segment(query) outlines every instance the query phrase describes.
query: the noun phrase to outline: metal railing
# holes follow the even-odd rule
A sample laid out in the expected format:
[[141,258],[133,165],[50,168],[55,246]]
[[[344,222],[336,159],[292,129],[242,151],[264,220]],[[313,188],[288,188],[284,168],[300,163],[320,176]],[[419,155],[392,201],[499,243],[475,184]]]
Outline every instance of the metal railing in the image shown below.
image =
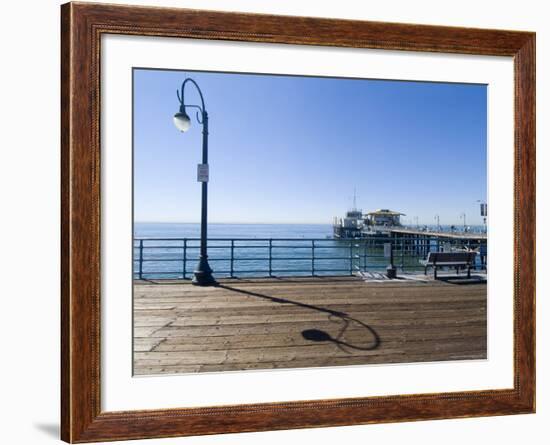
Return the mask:
[[[393,252],[394,265],[402,270],[419,270],[424,267],[418,261],[425,258],[430,250],[435,252],[458,249],[479,249],[483,254],[479,256],[478,267],[484,267],[483,251],[487,248],[484,240],[445,240],[434,237],[403,237],[371,236],[367,238],[343,239],[299,238],[214,238],[208,239],[209,261],[216,277],[273,277],[296,276],[352,275],[359,271],[385,269],[389,263],[389,259],[384,254],[384,243],[391,243]],[[135,238],[134,243],[134,278],[142,279],[164,278],[191,279],[198,259],[200,244],[200,238]]]

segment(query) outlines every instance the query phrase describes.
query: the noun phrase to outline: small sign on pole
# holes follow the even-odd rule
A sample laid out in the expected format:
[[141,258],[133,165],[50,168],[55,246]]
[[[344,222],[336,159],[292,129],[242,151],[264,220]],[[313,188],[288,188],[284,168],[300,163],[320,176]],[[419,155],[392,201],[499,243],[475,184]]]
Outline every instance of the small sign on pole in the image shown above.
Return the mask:
[[207,164],[198,164],[197,167],[197,182],[208,182],[209,180],[209,165]]
[[483,217],[487,217],[487,204],[485,203],[481,203],[480,206],[480,215]]
[[390,258],[391,256],[392,244],[390,243],[384,243],[384,257],[386,258]]

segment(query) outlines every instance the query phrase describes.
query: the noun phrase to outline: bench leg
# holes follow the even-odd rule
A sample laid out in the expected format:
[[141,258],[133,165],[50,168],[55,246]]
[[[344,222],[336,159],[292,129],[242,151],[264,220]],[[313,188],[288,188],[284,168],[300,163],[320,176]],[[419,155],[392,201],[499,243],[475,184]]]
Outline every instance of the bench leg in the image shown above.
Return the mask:
[[433,267],[434,271],[434,280],[438,279],[437,278],[437,267],[435,266]]
[[471,270],[470,266],[468,266],[467,271],[467,277],[470,278],[471,278]]

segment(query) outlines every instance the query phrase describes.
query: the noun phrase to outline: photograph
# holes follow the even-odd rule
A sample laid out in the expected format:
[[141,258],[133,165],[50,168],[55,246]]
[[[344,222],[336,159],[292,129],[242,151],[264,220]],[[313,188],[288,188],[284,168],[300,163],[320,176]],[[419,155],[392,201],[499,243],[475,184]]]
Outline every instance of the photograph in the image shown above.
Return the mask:
[[487,200],[487,84],[202,71],[134,67],[132,71],[133,209],[133,345],[133,376],[142,376],[254,370],[487,360],[488,205]]
[[[59,405],[59,435],[67,444],[209,435],[230,438],[295,436],[297,428],[323,432],[316,443],[340,441],[346,426],[401,443],[416,428],[418,436],[437,444],[452,437],[466,444],[481,431],[516,440],[518,431],[541,429],[536,403],[536,374],[541,361],[536,354],[536,156],[536,50],[544,27],[536,11],[518,20],[517,8],[499,8],[509,21],[488,6],[461,21],[456,8],[415,7],[412,15],[404,8],[349,10],[336,3],[328,10],[293,7],[253,10],[228,6],[150,5],[68,2],[55,13],[57,44],[58,58],[32,47],[17,60],[24,72],[33,75],[47,61],[60,62],[59,88],[40,88],[55,99],[41,131],[29,131],[25,118],[12,146],[38,134],[36,155],[44,157],[48,131],[61,147],[54,167],[39,161],[40,172],[58,172],[59,207],[40,197],[45,184],[27,181],[28,199],[15,199],[34,216],[11,218],[23,227],[35,223],[42,207],[57,209],[59,273],[47,274],[58,286],[59,305],[43,298],[44,279],[18,278],[10,282],[19,288],[32,280],[41,310],[30,321],[29,347],[14,340],[27,380],[38,392],[53,389],[51,376],[36,378],[36,365],[60,354],[54,370],[59,395],[43,409],[51,416],[53,403]],[[55,350],[35,346],[44,335],[60,331]],[[12,263],[29,265],[30,250],[18,248],[23,256]],[[14,88],[23,116],[30,101],[21,101],[21,88]],[[21,332],[21,317],[14,317],[11,332]],[[452,434],[442,419],[459,419]],[[28,150],[10,150],[23,158],[29,170]],[[520,423],[524,428],[502,428],[501,422]],[[41,274],[56,261],[47,261],[36,271]],[[22,169],[10,168],[18,180]],[[56,330],[43,325],[55,321]]]

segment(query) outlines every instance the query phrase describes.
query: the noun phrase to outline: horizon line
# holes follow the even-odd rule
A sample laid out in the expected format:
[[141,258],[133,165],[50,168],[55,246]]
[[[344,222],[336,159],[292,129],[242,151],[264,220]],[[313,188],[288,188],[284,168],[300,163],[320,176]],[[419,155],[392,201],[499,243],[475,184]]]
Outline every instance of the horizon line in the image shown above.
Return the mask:
[[[255,221],[249,222],[227,221],[222,222],[216,221],[209,222],[207,224],[223,224],[227,225],[244,224],[257,225],[261,224],[270,225],[274,224],[291,225],[297,224],[320,225],[333,225],[329,222],[325,223],[317,222],[253,222]],[[134,221],[134,224],[196,224],[200,224],[200,221],[154,221]]]
[[[215,221],[211,222],[208,222],[208,225],[214,224],[225,225],[327,225],[332,226],[333,224],[329,222],[328,223],[314,222],[220,222]],[[189,221],[184,222],[178,221],[133,221],[133,224],[192,224],[201,225],[200,221],[189,222]],[[410,224],[402,223],[403,226],[434,226],[438,225],[434,223],[425,223],[419,222],[418,224],[412,223]],[[462,226],[463,224],[459,222],[452,223],[440,222],[440,226]],[[467,226],[482,226],[484,223],[473,223],[471,224],[467,224]]]

